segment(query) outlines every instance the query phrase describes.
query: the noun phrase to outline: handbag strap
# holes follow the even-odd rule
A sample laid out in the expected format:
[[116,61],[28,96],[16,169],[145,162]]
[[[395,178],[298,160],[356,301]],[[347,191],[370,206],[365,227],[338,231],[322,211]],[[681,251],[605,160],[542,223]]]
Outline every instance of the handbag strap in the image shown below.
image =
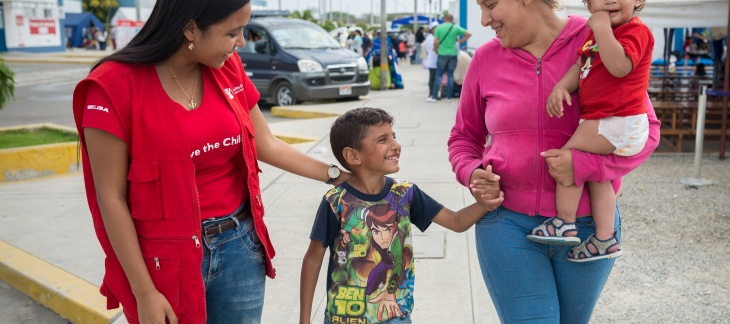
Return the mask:
[[444,36],[444,40],[445,39],[447,35],[448,36],[451,30],[452,30],[454,26],[453,22],[452,24],[447,32]]

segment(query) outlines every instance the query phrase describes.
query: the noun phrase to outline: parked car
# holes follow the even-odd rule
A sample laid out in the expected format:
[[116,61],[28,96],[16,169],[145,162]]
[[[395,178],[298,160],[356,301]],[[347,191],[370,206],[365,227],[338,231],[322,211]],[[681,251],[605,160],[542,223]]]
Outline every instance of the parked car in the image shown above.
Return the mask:
[[280,106],[293,105],[301,101],[331,99],[356,99],[360,96],[367,95],[370,88],[370,83],[368,78],[369,68],[366,60],[353,51],[342,48],[325,30],[313,23],[299,19],[276,17],[252,18],[243,31],[246,39],[246,45],[238,50],[246,72],[261,94],[261,99]]

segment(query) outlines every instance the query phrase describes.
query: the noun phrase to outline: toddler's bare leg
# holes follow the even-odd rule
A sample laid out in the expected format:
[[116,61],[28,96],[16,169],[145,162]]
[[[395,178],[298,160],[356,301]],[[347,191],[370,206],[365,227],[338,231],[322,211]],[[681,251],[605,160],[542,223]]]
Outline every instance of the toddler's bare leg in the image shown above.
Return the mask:
[[[616,197],[610,182],[589,182],[588,184],[591,200],[591,205],[596,231],[595,237],[603,241],[610,239],[614,236]],[[607,252],[612,253],[618,250],[619,246],[617,245],[610,248]],[[591,253],[597,253],[592,245],[587,245]]]
[[[575,149],[586,152],[600,154],[611,154],[616,148],[603,136],[598,134],[598,120],[584,120],[578,127],[570,139],[562,149]],[[575,222],[576,218],[576,213],[581,195],[583,191],[583,186],[577,187],[574,185],[568,187],[558,184],[556,190],[556,204],[559,217],[568,222]]]

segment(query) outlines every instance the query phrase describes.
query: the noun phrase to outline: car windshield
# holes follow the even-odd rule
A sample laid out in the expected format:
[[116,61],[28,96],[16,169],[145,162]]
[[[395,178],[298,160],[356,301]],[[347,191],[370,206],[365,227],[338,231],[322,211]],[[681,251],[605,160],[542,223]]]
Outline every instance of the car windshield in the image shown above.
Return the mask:
[[300,24],[294,24],[292,25],[278,26],[272,30],[272,35],[279,45],[286,49],[330,49],[341,48],[335,39],[322,29]]

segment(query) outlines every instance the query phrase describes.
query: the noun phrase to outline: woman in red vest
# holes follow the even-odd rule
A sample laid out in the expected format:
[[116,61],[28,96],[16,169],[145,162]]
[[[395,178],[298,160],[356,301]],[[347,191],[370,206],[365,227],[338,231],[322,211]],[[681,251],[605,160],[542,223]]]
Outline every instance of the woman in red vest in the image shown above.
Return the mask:
[[236,49],[245,45],[242,30],[252,16],[250,0],[166,0],[157,2],[146,24],[128,45],[96,63],[89,76],[78,84],[74,92],[73,105],[75,120],[81,139],[86,190],[97,236],[106,255],[105,274],[100,291],[106,297],[108,309],[122,306],[129,323],[257,323],[261,321],[265,278],[276,276],[270,260],[275,255],[263,218],[264,211],[260,196],[258,160],[301,176],[333,184],[343,181],[339,169],[303,154],[272,135],[257,105],[260,95],[244,71]]

